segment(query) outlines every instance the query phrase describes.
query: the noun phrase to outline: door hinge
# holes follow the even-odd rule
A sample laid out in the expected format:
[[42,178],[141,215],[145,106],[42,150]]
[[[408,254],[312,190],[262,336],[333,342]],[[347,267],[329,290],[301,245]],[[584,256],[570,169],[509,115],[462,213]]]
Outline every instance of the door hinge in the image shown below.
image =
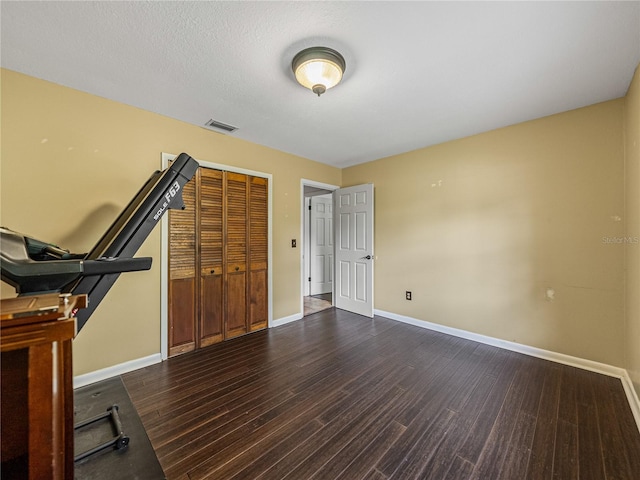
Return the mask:
[[311,277],[310,278],[309,276],[308,281],[311,282]]
[[310,204],[308,208],[311,212],[312,208],[311,205]]

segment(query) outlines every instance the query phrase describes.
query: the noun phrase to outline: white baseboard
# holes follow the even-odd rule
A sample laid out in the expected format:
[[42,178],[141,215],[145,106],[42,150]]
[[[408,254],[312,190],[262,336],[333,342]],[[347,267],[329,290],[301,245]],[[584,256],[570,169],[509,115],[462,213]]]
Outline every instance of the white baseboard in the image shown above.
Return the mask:
[[73,382],[73,389],[84,386],[132,371],[138,369],[158,363],[162,362],[161,354],[157,353],[149,356],[133,360],[116,365],[92,372],[74,377]]
[[627,370],[622,369],[624,373],[620,378],[626,395],[631,409],[633,413],[637,426],[640,431],[640,399],[639,399]]
[[620,379],[637,426],[640,432],[640,402],[627,371],[622,368],[585,359],[512,342],[470,332],[465,330],[449,327],[386,311],[375,309],[374,314],[383,317],[431,330],[520,353],[602,374]]
[[[160,352],[149,356],[133,360],[116,365],[92,372],[74,377],[73,382],[74,389],[80,387],[84,386],[132,371],[138,369],[158,363],[162,362],[162,356]],[[302,313],[298,313],[272,321],[269,327],[277,327],[303,318]]]
[[303,317],[302,313],[297,313],[292,315],[285,317],[279,319],[273,320],[269,326],[269,328],[280,326],[288,323],[302,319]]

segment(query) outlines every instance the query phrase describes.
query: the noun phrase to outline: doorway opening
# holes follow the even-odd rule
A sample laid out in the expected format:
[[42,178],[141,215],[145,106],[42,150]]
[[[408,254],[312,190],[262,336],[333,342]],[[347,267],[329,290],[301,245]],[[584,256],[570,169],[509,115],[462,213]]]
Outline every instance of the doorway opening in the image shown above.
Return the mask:
[[332,192],[339,187],[306,180],[302,180],[303,219],[302,226],[302,249],[301,253],[302,261],[302,290],[301,308],[304,317],[329,308],[333,307],[333,276],[334,262],[333,239],[333,201]]
[[328,293],[326,294],[312,295],[304,297],[304,315],[305,317],[312,314],[328,309],[333,307],[332,298],[332,293]]

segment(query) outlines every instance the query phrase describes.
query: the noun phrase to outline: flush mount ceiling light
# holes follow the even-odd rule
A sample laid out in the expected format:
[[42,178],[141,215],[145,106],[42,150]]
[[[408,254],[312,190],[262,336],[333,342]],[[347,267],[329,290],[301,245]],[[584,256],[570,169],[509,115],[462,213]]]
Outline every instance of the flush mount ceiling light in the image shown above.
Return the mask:
[[331,88],[338,84],[341,80],[346,67],[345,61],[340,53],[332,49],[325,47],[312,47],[303,50],[296,54],[292,62],[292,69],[298,82],[303,86],[310,89],[319,96],[324,93],[327,89]]

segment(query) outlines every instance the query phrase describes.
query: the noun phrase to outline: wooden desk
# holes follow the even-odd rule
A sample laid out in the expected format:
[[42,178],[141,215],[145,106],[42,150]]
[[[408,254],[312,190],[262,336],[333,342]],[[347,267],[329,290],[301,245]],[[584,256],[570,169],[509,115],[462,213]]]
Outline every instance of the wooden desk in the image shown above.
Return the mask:
[[0,423],[2,471],[2,479],[73,479],[74,473],[72,355],[72,340],[76,332],[75,319],[70,317],[72,310],[86,307],[86,295],[75,296],[50,294],[1,300],[0,312],[1,388]]

